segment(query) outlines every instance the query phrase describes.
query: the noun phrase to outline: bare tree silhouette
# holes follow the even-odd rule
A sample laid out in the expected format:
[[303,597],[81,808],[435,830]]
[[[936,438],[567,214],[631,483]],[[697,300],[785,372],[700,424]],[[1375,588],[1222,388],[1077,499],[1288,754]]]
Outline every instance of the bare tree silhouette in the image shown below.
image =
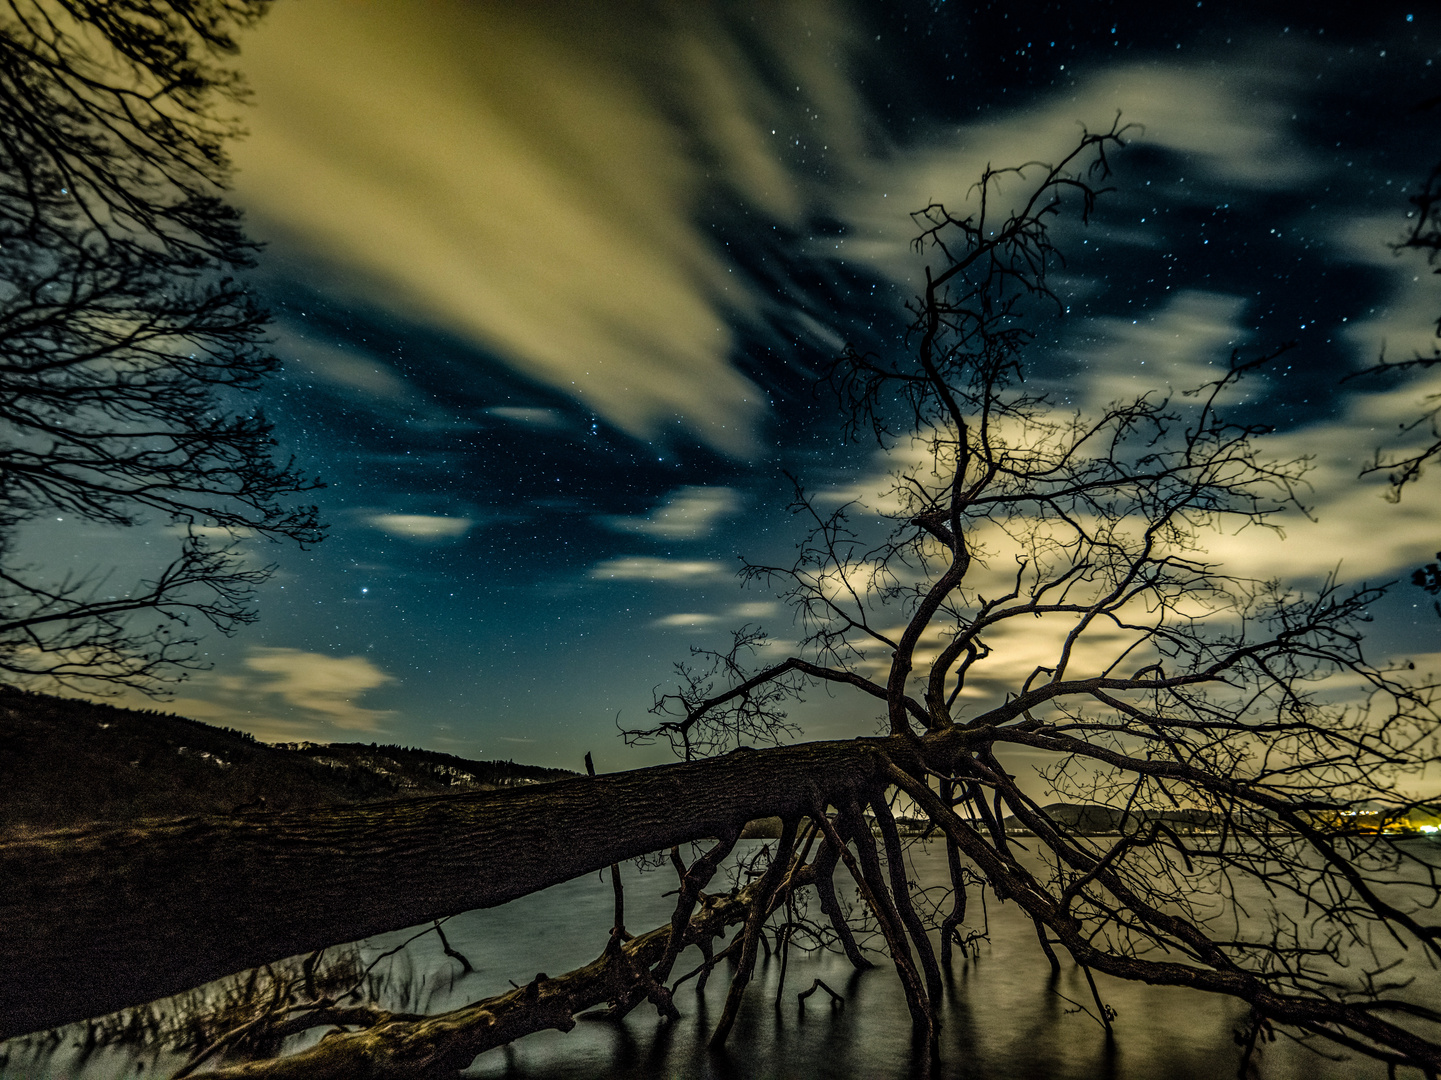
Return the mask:
[[[279,364],[265,349],[265,314],[230,274],[249,263],[255,247],[242,234],[238,213],[221,199],[228,168],[223,144],[236,128],[217,103],[243,95],[239,77],[219,62],[236,48],[232,34],[264,13],[266,0],[9,1],[0,10],[0,678],[33,685],[69,684],[93,690],[120,683],[153,692],[197,662],[193,616],[224,633],[252,619],[251,592],[268,571],[243,560],[236,541],[254,535],[312,543],[321,537],[314,508],[290,505],[291,497],[318,486],[275,458],[271,424],[237,392],[253,391]],[[119,527],[168,521],[180,536],[178,553],[140,582],[119,583],[103,569],[53,578],[19,560],[16,537],[25,526],[51,515]]]
[[[1423,411],[1399,432],[1403,436],[1420,433],[1426,444],[1388,456],[1378,449],[1371,464],[1361,471],[1363,476],[1386,472],[1390,483],[1389,500],[1399,502],[1405,487],[1420,478],[1424,466],[1441,453],[1441,428],[1437,425],[1441,412],[1441,399],[1433,395],[1425,399]],[[1408,214],[1410,225],[1402,239],[1392,245],[1394,252],[1423,251],[1434,274],[1441,274],[1437,259],[1441,257],[1441,164],[1437,164],[1417,191],[1408,198],[1413,208]],[[1342,382],[1361,377],[1388,377],[1441,365],[1441,348],[1433,346],[1431,355],[1418,354],[1403,360],[1387,360],[1383,355],[1376,364],[1348,376]],[[1441,337],[1441,318],[1437,319],[1437,334]]]
[[[882,770],[947,839],[956,905],[963,904],[965,865],[1034,918],[1044,948],[1060,943],[1080,965],[1121,976],[1232,993],[1252,1003],[1256,1016],[1317,1032],[1397,1062],[1437,1064],[1436,1046],[1388,1016],[1436,1023],[1441,1013],[1383,992],[1386,950],[1373,946],[1371,966],[1356,960],[1379,929],[1441,958],[1441,930],[1423,914],[1435,904],[1435,869],[1404,846],[1341,828],[1353,814],[1403,820],[1434,749],[1434,688],[1365,658],[1360,627],[1379,590],[1327,581],[1311,592],[1236,577],[1204,555],[1209,534],[1277,526],[1277,513],[1297,503],[1305,462],[1268,459],[1256,439],[1265,431],[1226,420],[1225,395],[1282,351],[1232,363],[1216,381],[1174,400],[1152,392],[1106,406],[1097,417],[1067,414],[1023,380],[1028,301],[1055,301],[1046,274],[1058,258],[1051,222],[1068,194],[1088,218],[1122,129],[1090,135],[1060,164],[985,172],[968,216],[934,204],[919,213],[917,250],[928,257],[925,291],[911,304],[910,353],[886,358],[846,350],[831,374],[850,422],[903,453],[888,496],[895,530],[881,543],[866,543],[843,507],[827,511],[798,487],[793,510],[811,525],[792,566],[747,565],[744,576],[778,586],[806,630],[799,653],[758,671],[742,669],[737,657],[759,643],[753,630],[737,636],[735,649],[658,701],[662,724],[626,737],[718,753],[762,730],[777,739],[787,734],[777,700],[821,682],[852,686],[884,706],[889,737],[915,750]],[[903,880],[883,881],[874,865],[864,878],[919,1025],[932,1033],[939,977],[932,947]],[[1097,842],[1033,802],[1005,762],[1020,750],[1047,755],[1044,778],[1070,800],[1121,808],[1118,838]],[[1215,935],[1212,905],[1246,876],[1307,903],[1308,923],[1243,927],[1232,941]],[[875,857],[860,811],[870,805],[895,872],[895,831],[882,784],[839,810],[863,856]],[[1045,870],[1018,858],[1006,834],[1008,820],[1036,836],[1046,854]],[[1206,822],[1213,838],[1184,840],[1167,819],[1176,810]],[[1050,654],[1010,684],[1004,648]],[[1008,195],[1019,209],[995,211]]]
[[[869,538],[849,506],[831,507],[797,486],[794,509],[808,528],[792,565],[749,565],[744,573],[788,598],[804,632],[793,654],[768,665],[758,630],[740,630],[730,651],[701,655],[657,701],[658,721],[626,739],[670,742],[682,763],[517,792],[396,804],[383,819],[341,808],[285,815],[283,820],[203,819],[120,842],[107,830],[72,839],[64,852],[22,846],[0,851],[0,882],[17,859],[39,859],[44,870],[27,901],[44,919],[5,904],[7,967],[46,972],[23,987],[30,1021],[225,970],[511,898],[630,857],[709,837],[720,841],[689,863],[671,851],[680,886],[671,924],[636,938],[626,932],[619,888],[612,937],[594,965],[434,1019],[377,1016],[293,1058],[221,1067],[216,1076],[407,1076],[453,1072],[480,1051],[541,1027],[569,1028],[576,1011],[607,1000],[618,1015],[646,1001],[673,1016],[682,984],[734,959],[726,1005],[710,1039],[722,1045],[771,931],[782,949],[824,944],[866,964],[835,894],[834,874],[848,874],[897,971],[921,1044],[935,1054],[944,965],[979,932],[968,899],[981,886],[1025,913],[1054,967],[1064,955],[1086,972],[1229,995],[1250,1005],[1246,1052],[1276,1026],[1434,1075],[1441,1066],[1441,1014],[1393,972],[1400,949],[1441,960],[1437,867],[1422,848],[1385,830],[1406,815],[1437,756],[1434,687],[1408,668],[1369,662],[1361,630],[1378,590],[1328,580],[1309,590],[1229,574],[1205,552],[1218,533],[1271,528],[1296,501],[1306,462],[1268,458],[1259,428],[1227,420],[1227,395],[1277,354],[1232,360],[1212,383],[1174,399],[1150,392],[1083,415],[1060,409],[1025,374],[1034,303],[1050,304],[1064,202],[1090,216],[1124,128],[1083,135],[1065,160],[985,172],[965,215],[934,204],[916,215],[926,270],[905,355],[873,356],[849,348],[829,373],[848,419],[892,451],[888,536]],[[883,718],[881,736],[792,746],[784,704],[819,685],[866,695]],[[780,816],[782,835],[729,897],[705,892],[746,820]],[[949,893],[924,899],[906,870],[900,811],[946,845]],[[104,891],[137,861],[187,885],[156,902],[135,887]],[[329,1023],[331,1003],[299,997],[277,1012],[284,1024]],[[176,961],[169,969],[113,959],[156,939]],[[1041,805],[1020,778],[1034,761],[1066,805]],[[1275,899],[1268,912],[1241,912],[1236,899],[1249,889]],[[680,949],[701,945],[703,965],[674,978]],[[797,915],[794,898],[814,886],[822,917]],[[110,957],[107,980],[83,979],[85,956]],[[244,929],[232,943],[192,929],[220,922]],[[725,949],[710,945],[726,924],[741,928]],[[1108,1026],[1114,1016],[1096,992],[1095,1015]]]
[[[1397,436],[1421,440],[1409,448],[1388,454],[1377,448],[1371,463],[1360,472],[1362,477],[1384,473],[1389,481],[1388,500],[1399,503],[1406,487],[1420,478],[1425,467],[1441,453],[1441,395],[1428,395],[1422,402],[1422,411],[1408,423],[1401,425]],[[1391,249],[1398,255],[1416,251],[1423,252],[1433,274],[1441,274],[1441,165],[1438,163],[1408,199],[1412,209],[1407,212],[1408,228]],[[1342,383],[1359,378],[1391,378],[1441,365],[1441,348],[1433,344],[1430,355],[1417,354],[1404,360],[1388,360],[1383,352],[1377,363],[1347,376]],[[1434,596],[1441,590],[1437,564],[1433,563],[1416,569],[1411,576],[1412,583]],[[1415,108],[1418,113],[1429,112],[1441,104],[1441,97],[1424,100]],[[1441,338],[1441,317],[1437,317],[1437,335]],[[1433,602],[1437,614],[1441,617],[1441,602]]]

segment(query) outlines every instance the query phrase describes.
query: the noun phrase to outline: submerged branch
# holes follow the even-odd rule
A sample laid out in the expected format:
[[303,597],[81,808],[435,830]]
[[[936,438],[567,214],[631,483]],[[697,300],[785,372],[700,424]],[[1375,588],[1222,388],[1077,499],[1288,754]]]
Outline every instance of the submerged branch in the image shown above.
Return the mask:
[[[571,1030],[579,1013],[607,1003],[643,998],[654,980],[652,970],[676,948],[669,923],[614,947],[609,944],[596,960],[582,968],[551,979],[541,972],[527,985],[443,1014],[421,1019],[397,1019],[381,1013],[364,1030],[334,1034],[313,1047],[290,1057],[232,1065],[202,1075],[218,1080],[411,1080],[418,1076],[444,1075],[464,1068],[481,1053],[543,1029]],[[754,917],[768,893],[766,882],[759,879],[730,896],[709,898],[684,926],[680,947],[714,939],[727,927]],[[328,1017],[320,1016],[313,1027],[325,1023]]]

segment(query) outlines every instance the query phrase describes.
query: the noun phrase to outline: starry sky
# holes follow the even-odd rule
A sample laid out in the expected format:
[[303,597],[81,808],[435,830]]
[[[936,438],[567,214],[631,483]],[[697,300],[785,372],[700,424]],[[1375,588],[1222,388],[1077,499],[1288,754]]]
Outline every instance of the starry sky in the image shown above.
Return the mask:
[[[854,496],[873,509],[895,456],[845,437],[836,404],[814,381],[847,340],[881,354],[902,348],[903,304],[922,278],[909,213],[935,200],[959,207],[983,167],[1062,157],[1084,126],[1136,123],[1094,223],[1061,227],[1068,263],[1054,281],[1066,311],[1038,315],[1029,377],[1064,407],[1087,409],[1136,392],[1184,390],[1213,378],[1235,348],[1254,355],[1291,340],[1298,346],[1233,404],[1237,417],[1275,427],[1265,444],[1278,455],[1312,454],[1311,521],[1293,514],[1284,540],[1260,531],[1214,537],[1210,554],[1238,574],[1402,582],[1374,611],[1372,655],[1441,658],[1441,621],[1408,575],[1441,545],[1436,468],[1394,505],[1359,470],[1441,387],[1441,373],[1340,382],[1362,366],[1432,350],[1441,288],[1421,257],[1390,250],[1406,226],[1407,198],[1441,156],[1441,111],[1415,108],[1441,91],[1441,14],[1420,4],[1182,3],[731,2],[643,3],[284,0],[244,42],[239,64],[253,86],[233,192],[266,250],[251,281],[275,312],[274,343],[286,369],[261,395],[285,451],[329,484],[319,497],[331,536],[312,551],[260,544],[253,558],[279,564],[251,628],[203,643],[213,667],[179,687],[167,709],[273,740],[378,741],[576,768],[589,749],[602,771],[668,760],[668,750],[625,748],[614,725],[635,726],[690,646],[720,647],[738,624],[765,625],[783,656],[799,631],[771,594],[736,582],[737,556],[785,562],[799,537],[787,472],[832,504]],[[874,732],[874,703],[819,691],[792,713],[810,739]],[[141,567],[146,539],[67,525],[36,549]],[[996,644],[992,687],[1036,663],[1020,633]]]

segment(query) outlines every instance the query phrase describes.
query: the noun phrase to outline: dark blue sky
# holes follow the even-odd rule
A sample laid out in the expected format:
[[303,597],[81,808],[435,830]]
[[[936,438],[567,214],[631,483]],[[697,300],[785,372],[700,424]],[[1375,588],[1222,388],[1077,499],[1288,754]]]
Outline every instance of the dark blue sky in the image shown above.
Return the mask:
[[[827,498],[874,497],[889,466],[872,443],[845,440],[835,402],[814,381],[845,340],[881,354],[902,347],[903,305],[920,273],[908,213],[933,200],[960,206],[982,167],[1060,157],[1085,125],[1137,122],[1094,224],[1064,224],[1063,316],[1039,313],[1030,377],[1069,408],[1206,381],[1230,354],[1300,343],[1270,377],[1253,382],[1238,415],[1275,426],[1277,453],[1315,453],[1315,525],[1296,518],[1283,544],[1261,534],[1217,538],[1211,552],[1240,573],[1379,580],[1403,575],[1441,544],[1434,476],[1391,505],[1356,472],[1438,382],[1339,383],[1377,357],[1428,349],[1441,294],[1422,259],[1387,250],[1405,227],[1406,197],[1441,155],[1441,112],[1414,108],[1438,91],[1441,17],[1419,5],[1185,4],[641,4],[370,4],[297,0],[277,7],[240,58],[256,89],[248,141],[236,147],[237,197],[269,246],[254,280],[275,311],[276,348],[287,370],[263,395],[285,449],[329,483],[320,500],[332,535],[314,551],[263,550],[281,569],[261,595],[262,619],[232,639],[207,640],[215,668],[179,689],[175,710],[275,739],[372,740],[575,767],[590,749],[603,769],[648,763],[662,752],[624,749],[613,722],[636,723],[689,645],[715,646],[739,623],[764,623],[782,656],[797,631],[771,595],[735,584],[736,555],[781,560],[797,539],[786,472]],[[1376,611],[1375,649],[1420,658],[1441,650],[1428,599],[1406,586]],[[821,693],[795,713],[810,738],[871,731],[872,705]],[[996,686],[1027,663],[1023,642],[1012,659],[997,650]],[[65,532],[84,558],[102,538]],[[142,558],[136,537],[107,549]]]

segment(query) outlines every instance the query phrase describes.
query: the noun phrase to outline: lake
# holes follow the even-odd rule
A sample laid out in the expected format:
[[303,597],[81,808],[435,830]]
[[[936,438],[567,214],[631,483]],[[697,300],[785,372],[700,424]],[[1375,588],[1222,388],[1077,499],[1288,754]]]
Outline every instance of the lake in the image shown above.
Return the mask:
[[[726,1054],[711,1055],[704,1042],[723,1005],[728,983],[723,965],[700,997],[690,981],[675,995],[682,1021],[662,1024],[648,1004],[639,1005],[623,1022],[583,1021],[570,1033],[542,1032],[477,1058],[467,1077],[575,1080],[666,1077],[670,1080],[717,1078],[871,1080],[908,1077],[914,1072],[909,1017],[894,969],[881,953],[871,954],[879,967],[857,975],[840,955],[791,951],[780,1008],[775,1004],[780,962],[760,960]],[[942,1016],[940,1076],[992,1080],[1151,1080],[1206,1080],[1235,1075],[1240,1052],[1231,1037],[1247,1013],[1243,1004],[1188,990],[1150,987],[1097,976],[1103,999],[1117,1011],[1114,1042],[1076,1003],[1095,1010],[1083,975],[1062,955],[1063,972],[1055,986],[1029,920],[1016,907],[986,898],[991,935],[974,956],[954,956]],[[462,977],[460,964],[445,955],[435,934],[426,935],[386,962],[394,998],[385,1006],[437,1013],[510,988],[544,971],[554,976],[594,960],[605,943],[612,917],[612,891],[607,873],[578,879],[497,908],[459,914],[444,925],[450,944],[468,957],[477,970]],[[57,1043],[32,1039],[0,1045],[0,1078],[118,1080],[170,1075],[185,1056],[107,1046],[87,1055],[75,1048],[77,1028],[70,1028]],[[1382,1079],[1385,1067],[1325,1046],[1325,1058],[1283,1036],[1260,1051],[1259,1076]],[[640,933],[669,921],[675,878],[669,866],[643,872],[625,865],[627,929]],[[928,884],[945,880],[944,848],[931,843],[910,849],[917,881]],[[799,1008],[795,997],[818,977],[846,997],[844,1007],[833,1008],[822,990]],[[410,936],[399,932],[363,942],[362,955],[371,959]],[[1441,979],[1431,967],[1416,965],[1422,994],[1441,1001]],[[679,975],[700,961],[693,948],[676,964]],[[764,841],[740,841],[737,856],[756,851]],[[852,898],[843,869],[835,878],[843,898]],[[972,895],[973,923],[979,923],[982,910]]]

